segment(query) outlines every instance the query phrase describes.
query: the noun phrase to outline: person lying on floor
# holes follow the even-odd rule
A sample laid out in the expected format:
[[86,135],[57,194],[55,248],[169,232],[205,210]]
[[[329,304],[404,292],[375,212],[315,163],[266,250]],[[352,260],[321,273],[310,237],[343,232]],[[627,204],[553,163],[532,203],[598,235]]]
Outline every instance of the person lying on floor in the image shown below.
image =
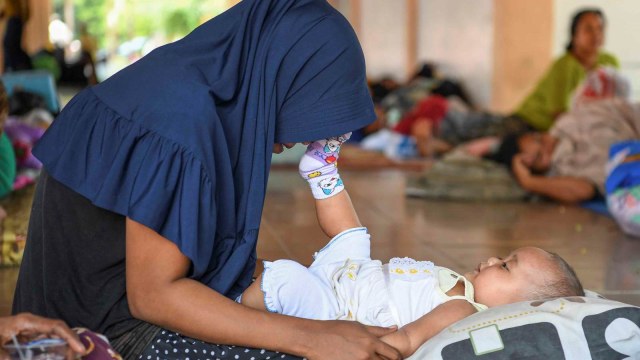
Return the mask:
[[[397,158],[429,157],[449,151],[456,144],[485,135],[486,121],[496,122],[497,116],[481,112],[469,112],[471,105],[463,91],[458,84],[445,80],[431,90],[430,94],[422,100],[402,117],[399,122],[390,128],[383,129],[366,137],[360,142],[363,149],[385,152],[386,157]],[[460,126],[461,116],[465,124],[470,126]]]
[[[400,121],[395,128],[383,130],[365,139],[362,144],[364,149],[383,151],[387,157],[399,159],[418,157],[429,157],[447,152],[458,145],[481,137],[492,136],[502,137],[513,134],[521,134],[528,131],[548,131],[557,119],[570,108],[572,94],[589,73],[602,67],[619,68],[619,63],[615,56],[602,50],[605,38],[606,20],[603,12],[596,8],[584,8],[575,13],[569,27],[569,42],[563,55],[556,59],[532,91],[510,115],[505,116],[482,111],[449,111],[456,106],[450,106],[447,97],[430,91],[433,83],[425,83],[414,92],[415,85],[397,90],[382,101],[386,115],[394,125],[396,116]],[[463,91],[461,99],[466,103],[470,104]],[[402,96],[403,92],[412,96]],[[421,103],[414,100],[422,99]],[[429,72],[429,78],[434,77]]]
[[[380,132],[362,143],[363,148],[373,150],[383,150],[388,157],[428,157],[442,155],[460,145],[487,137],[494,137],[491,141],[486,140],[473,143],[470,149],[472,154],[485,144],[493,145],[499,142],[500,138],[512,135],[520,135],[535,130],[523,126],[511,116],[504,116],[484,111],[471,111],[460,106],[455,97],[450,97],[436,88],[431,95],[424,99],[395,126],[391,132]],[[599,67],[589,73],[583,82],[576,90],[571,101],[571,109],[599,100],[615,97],[628,98],[630,94],[630,85],[628,80],[613,67]]]
[[410,356],[425,342],[448,326],[465,317],[487,308],[515,302],[566,296],[585,296],[581,284],[572,268],[559,256],[534,247],[526,247],[515,250],[505,258],[491,257],[463,276],[427,261],[418,261],[408,258],[393,258],[387,265],[370,258],[370,236],[360,222],[336,167],[341,143],[348,139],[348,135],[317,141],[310,144],[299,165],[301,176],[309,182],[314,197],[318,220],[322,229],[332,240],[315,255],[313,264],[308,268],[290,260],[264,262],[265,270],[237,301],[259,310],[318,320],[349,320],[380,326],[399,326],[397,332],[385,336],[381,339],[399,350],[404,357]]
[[518,136],[511,136],[504,139],[497,152],[489,157],[499,162],[510,165],[513,173],[518,182],[524,189],[562,202],[571,203],[586,201],[605,194],[606,166],[610,147],[616,143],[640,138],[640,103],[631,103],[621,98],[615,98],[588,103],[561,117],[549,132],[533,132]]

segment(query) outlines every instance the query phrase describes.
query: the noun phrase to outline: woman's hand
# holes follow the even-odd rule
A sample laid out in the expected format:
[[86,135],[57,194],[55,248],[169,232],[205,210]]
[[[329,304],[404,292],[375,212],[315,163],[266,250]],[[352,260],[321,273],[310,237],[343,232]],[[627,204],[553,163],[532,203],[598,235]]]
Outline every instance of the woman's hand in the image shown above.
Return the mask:
[[[68,344],[70,349],[74,354],[70,354],[70,360],[76,354],[83,354],[86,350],[84,346],[80,341],[75,333],[61,320],[57,320],[49,319],[26,313],[22,313],[14,316],[0,318],[0,346],[10,342],[14,336],[22,340],[26,339],[28,340],[40,337],[59,338],[64,339]],[[1,347],[0,348],[0,359],[4,359]]]
[[309,336],[309,343],[310,349],[305,357],[311,360],[322,359],[327,359],[362,360],[379,359],[398,360],[402,358],[399,352],[394,348],[380,340],[380,337],[392,333],[398,329],[394,328],[384,328],[368,326],[363,325],[356,322],[344,321],[323,321],[318,323],[320,328],[310,329],[314,336]]
[[518,182],[524,189],[529,190],[529,182],[532,176],[531,171],[527,165],[525,160],[522,154],[518,154],[513,157],[512,164],[512,170],[515,177]]
[[493,136],[476,139],[468,142],[462,145],[463,148],[467,154],[477,157],[481,157],[489,153],[494,148],[499,144],[500,138]]

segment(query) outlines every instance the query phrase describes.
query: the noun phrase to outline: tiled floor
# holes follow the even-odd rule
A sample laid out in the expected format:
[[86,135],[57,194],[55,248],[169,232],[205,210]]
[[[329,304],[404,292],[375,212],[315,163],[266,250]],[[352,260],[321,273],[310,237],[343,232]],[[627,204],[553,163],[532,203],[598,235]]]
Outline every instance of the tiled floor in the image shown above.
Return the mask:
[[[427,259],[461,272],[466,271],[491,255],[503,255],[520,246],[533,245],[558,253],[574,266],[585,287],[611,298],[640,306],[640,240],[627,237],[621,233],[611,219],[577,207],[568,207],[551,203],[461,203],[405,198],[404,193],[406,178],[412,174],[394,170],[384,171],[342,171],[345,182],[362,222],[372,234],[372,256],[384,260],[397,256],[408,256],[421,259]],[[328,241],[317,224],[312,199],[307,186],[293,170],[278,170],[271,173],[258,246],[258,256],[267,259],[291,258],[306,264],[311,262],[311,255]],[[0,315],[8,313],[17,273],[16,269],[0,269]]]

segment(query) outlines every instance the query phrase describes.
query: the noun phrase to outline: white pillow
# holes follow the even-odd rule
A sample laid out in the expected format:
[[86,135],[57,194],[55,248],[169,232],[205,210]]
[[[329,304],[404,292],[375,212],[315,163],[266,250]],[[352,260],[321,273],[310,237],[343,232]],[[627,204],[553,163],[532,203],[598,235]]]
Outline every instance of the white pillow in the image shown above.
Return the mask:
[[527,301],[493,308],[477,313],[450,326],[421,346],[410,359],[462,360],[475,359],[591,359],[595,360],[624,359],[640,359],[640,307],[604,299],[592,292],[588,292],[587,297],[572,297],[552,299],[544,301]]

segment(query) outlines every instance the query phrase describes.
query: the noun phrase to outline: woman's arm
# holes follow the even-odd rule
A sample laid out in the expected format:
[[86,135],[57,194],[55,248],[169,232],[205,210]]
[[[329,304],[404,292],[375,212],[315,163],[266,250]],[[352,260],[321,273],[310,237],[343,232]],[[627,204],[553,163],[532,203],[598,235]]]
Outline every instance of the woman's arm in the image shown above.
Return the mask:
[[456,299],[445,302],[434,309],[417,320],[408,324],[397,331],[383,337],[382,340],[400,351],[403,357],[409,357],[423,344],[448,326],[476,312],[475,308],[471,304],[465,300]]
[[593,184],[586,180],[581,178],[564,176],[554,177],[549,177],[533,175],[523,162],[521,157],[518,155],[513,159],[512,168],[515,176],[520,185],[526,190],[563,202],[570,203],[575,203],[592,199],[596,192]]
[[567,177],[553,177],[533,176],[521,184],[526,190],[546,196],[555,200],[567,203],[576,203],[589,200],[595,196],[595,188],[591,183],[581,178]]
[[314,359],[382,359],[400,359],[397,351],[377,338],[393,330],[365,327],[359,324],[336,321],[313,321],[262,312],[238,304],[196,281],[186,278],[191,263],[173,243],[146,226],[127,218],[126,225],[126,273],[127,297],[132,315],[137,318],[203,341],[270,349]]

